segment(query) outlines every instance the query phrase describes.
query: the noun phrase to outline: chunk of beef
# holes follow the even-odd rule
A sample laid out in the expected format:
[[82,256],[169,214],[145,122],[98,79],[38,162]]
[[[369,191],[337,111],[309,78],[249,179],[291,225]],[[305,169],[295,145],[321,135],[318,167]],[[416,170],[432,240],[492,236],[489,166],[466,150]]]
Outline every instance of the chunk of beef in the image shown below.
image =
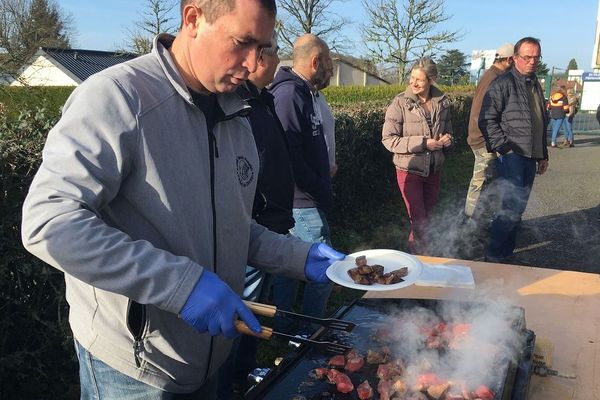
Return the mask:
[[338,392],[343,393],[350,393],[354,388],[354,387],[349,377],[345,374],[338,371],[334,369],[330,369],[327,375],[329,382],[334,383]]
[[368,380],[366,380],[360,384],[357,388],[357,390],[358,396],[360,400],[365,400],[370,399],[372,398],[374,393],[372,388],[369,383]]

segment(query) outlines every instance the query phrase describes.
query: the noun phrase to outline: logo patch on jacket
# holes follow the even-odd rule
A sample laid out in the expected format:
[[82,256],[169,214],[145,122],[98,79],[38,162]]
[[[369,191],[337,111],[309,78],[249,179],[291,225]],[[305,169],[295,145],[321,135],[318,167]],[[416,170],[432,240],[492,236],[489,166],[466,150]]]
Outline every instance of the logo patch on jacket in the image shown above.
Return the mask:
[[244,187],[248,186],[253,181],[254,177],[254,173],[253,168],[249,161],[243,156],[239,156],[236,160],[237,175],[239,180],[240,184]]
[[322,122],[319,117],[318,118],[315,114],[311,114],[310,119],[311,117],[311,122],[312,136],[318,136],[321,134],[320,127],[322,124]]

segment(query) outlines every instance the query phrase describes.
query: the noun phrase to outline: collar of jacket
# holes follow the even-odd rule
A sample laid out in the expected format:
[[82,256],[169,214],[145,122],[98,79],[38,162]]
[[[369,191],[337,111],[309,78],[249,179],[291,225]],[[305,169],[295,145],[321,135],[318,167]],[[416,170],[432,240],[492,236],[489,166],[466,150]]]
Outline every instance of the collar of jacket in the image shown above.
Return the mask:
[[312,92],[308,82],[294,72],[291,67],[285,66],[281,66],[276,75],[273,84],[269,87],[272,89],[277,86],[286,82],[292,83],[308,96],[311,96]]
[[[430,85],[430,91],[432,106],[435,104],[440,103],[440,106],[443,107],[449,105],[449,101],[446,95],[435,85]],[[420,105],[421,102],[417,95],[412,92],[412,88],[408,85],[405,90],[405,97],[408,108],[410,110]]]
[[521,74],[514,66],[512,67],[511,67],[510,71],[515,78],[516,79],[520,82],[524,84],[528,82],[536,83],[537,81],[537,77],[534,73],[527,75],[525,75]]
[[[183,79],[171,57],[169,49],[176,37],[172,35],[163,33],[158,35],[154,39],[152,53],[158,60],[162,68],[165,75],[177,93],[189,104],[194,105],[193,99]],[[245,115],[250,111],[251,107],[234,92],[233,93],[217,94],[217,102],[225,115],[223,119],[227,120],[239,115]]]

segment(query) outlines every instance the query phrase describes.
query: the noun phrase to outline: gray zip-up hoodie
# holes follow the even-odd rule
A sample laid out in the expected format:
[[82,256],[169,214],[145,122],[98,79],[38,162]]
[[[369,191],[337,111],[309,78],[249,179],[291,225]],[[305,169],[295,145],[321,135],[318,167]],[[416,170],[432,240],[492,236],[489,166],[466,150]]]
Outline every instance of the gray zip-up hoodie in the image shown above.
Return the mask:
[[200,333],[176,316],[205,268],[215,272],[238,293],[242,292],[246,262],[272,273],[283,273],[297,279],[304,279],[304,265],[310,244],[276,234],[250,221],[259,164],[256,148],[245,114],[249,108],[235,93],[216,96],[224,115],[209,135],[203,114],[195,105],[167,50],[174,38],[168,35],[159,35],[152,53],[108,69],[89,78],[75,90],[65,105],[62,118],[50,132],[43,153],[43,162],[33,181],[23,207],[22,239],[27,250],[65,273],[67,299],[70,306],[70,322],[75,338],[92,354],[114,368],[136,379],[171,392],[189,393],[200,387],[208,376],[213,374],[228,354],[230,341]]

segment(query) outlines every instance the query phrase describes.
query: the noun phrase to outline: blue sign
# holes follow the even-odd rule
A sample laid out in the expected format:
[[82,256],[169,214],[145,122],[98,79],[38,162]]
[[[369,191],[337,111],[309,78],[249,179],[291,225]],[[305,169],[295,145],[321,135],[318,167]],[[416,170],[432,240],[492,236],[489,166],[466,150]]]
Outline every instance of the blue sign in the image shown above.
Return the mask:
[[582,75],[582,80],[585,81],[600,81],[600,72],[584,72]]

